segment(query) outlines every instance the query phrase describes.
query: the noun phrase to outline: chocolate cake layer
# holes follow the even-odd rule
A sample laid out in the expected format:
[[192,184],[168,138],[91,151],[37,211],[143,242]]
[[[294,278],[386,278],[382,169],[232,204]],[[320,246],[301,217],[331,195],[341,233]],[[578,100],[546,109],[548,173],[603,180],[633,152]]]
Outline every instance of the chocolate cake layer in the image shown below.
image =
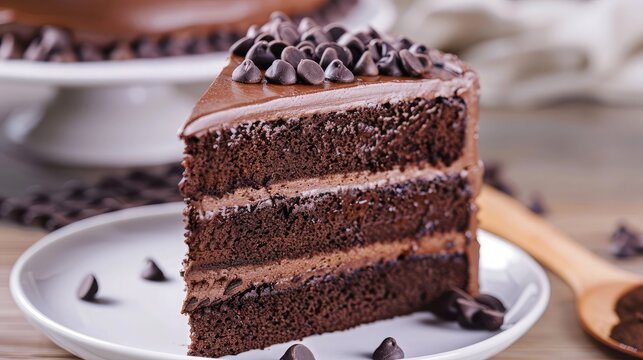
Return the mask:
[[451,287],[464,288],[468,282],[468,261],[465,255],[446,256],[416,256],[402,257],[395,261],[379,263],[351,272],[300,280],[300,285],[283,289],[267,284],[245,291],[223,302],[200,308],[190,313],[191,339],[189,354],[208,357],[217,357],[285,342],[320,333],[347,329],[360,324],[407,314],[425,309],[432,300]]
[[448,98],[440,97],[432,100],[418,99],[359,108],[343,112],[314,114],[310,116],[270,121],[245,122],[229,128],[219,129],[200,136],[186,137],[185,179],[180,186],[184,196],[193,198],[203,195],[220,197],[237,189],[247,187],[258,188],[276,182],[348,172],[390,170],[397,166],[428,164],[435,166],[448,166],[460,158],[463,153],[467,123],[467,108],[462,98],[456,97]]
[[188,208],[187,240],[189,260],[211,268],[264,263],[280,259],[294,259],[312,254],[325,253],[378,242],[392,242],[399,239],[423,237],[434,233],[463,232],[469,229],[472,213],[471,201],[477,192],[478,184],[470,184],[470,176],[474,179],[479,175],[479,168],[451,173],[409,171],[395,174],[403,177],[399,180],[391,179],[327,188],[316,189],[289,196],[278,191],[263,199],[231,206],[217,207],[215,201],[210,205],[211,209],[203,209],[204,203],[192,202]]

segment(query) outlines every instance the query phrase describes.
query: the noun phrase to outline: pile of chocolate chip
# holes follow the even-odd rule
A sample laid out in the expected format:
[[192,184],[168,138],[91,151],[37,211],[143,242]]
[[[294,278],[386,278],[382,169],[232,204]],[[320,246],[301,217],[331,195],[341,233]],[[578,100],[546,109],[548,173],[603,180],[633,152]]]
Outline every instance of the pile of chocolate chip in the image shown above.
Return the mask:
[[492,331],[498,330],[504,322],[504,315],[507,309],[502,302],[494,296],[487,294],[480,294],[474,297],[460,289],[456,288],[452,288],[431,304],[430,311],[442,319],[450,321],[457,321],[461,327],[468,329],[482,329]]
[[[311,18],[304,18],[297,25],[284,14],[277,12],[272,14],[270,21],[261,27],[254,26],[249,29],[246,35],[231,47],[232,54],[246,58],[233,72],[232,79],[237,82],[246,83],[261,83],[264,77],[268,83],[287,85],[298,83],[313,85],[319,85],[326,81],[341,83],[349,83],[355,81],[355,76],[375,76],[379,75],[420,77],[431,69],[433,65],[426,46],[414,43],[403,37],[388,41],[372,28],[367,31],[350,33],[342,26],[335,24],[320,26]],[[261,70],[265,70],[263,76]]]
[[178,201],[183,201],[178,189],[178,184],[182,177],[183,168],[178,163],[151,169],[134,170],[119,176],[112,175],[104,177],[94,184],[89,184],[78,181],[71,181],[65,184],[61,189],[55,190],[37,188],[31,189],[27,195],[19,197],[5,198],[0,197],[0,220],[6,220],[25,225],[40,227],[48,231],[52,231],[73,222],[89,217],[104,213],[137,206],[147,205]]

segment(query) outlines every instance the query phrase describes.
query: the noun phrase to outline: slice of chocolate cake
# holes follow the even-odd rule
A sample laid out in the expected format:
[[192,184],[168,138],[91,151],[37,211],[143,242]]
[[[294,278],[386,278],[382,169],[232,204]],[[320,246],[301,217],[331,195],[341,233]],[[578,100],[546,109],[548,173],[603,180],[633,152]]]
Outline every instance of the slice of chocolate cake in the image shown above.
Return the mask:
[[212,357],[238,353],[325,332],[343,330],[362,324],[426,309],[433,300],[452,287],[478,292],[478,249],[475,199],[481,184],[482,169],[477,150],[478,76],[457,58],[403,39],[388,39],[371,30],[351,34],[339,26],[305,30],[283,17],[274,17],[268,27],[276,39],[270,42],[242,39],[232,49],[229,63],[198,103],[180,133],[185,142],[184,173],[181,190],[186,199],[187,255],[183,269],[187,290],[183,312],[188,315],[191,328],[190,354]]

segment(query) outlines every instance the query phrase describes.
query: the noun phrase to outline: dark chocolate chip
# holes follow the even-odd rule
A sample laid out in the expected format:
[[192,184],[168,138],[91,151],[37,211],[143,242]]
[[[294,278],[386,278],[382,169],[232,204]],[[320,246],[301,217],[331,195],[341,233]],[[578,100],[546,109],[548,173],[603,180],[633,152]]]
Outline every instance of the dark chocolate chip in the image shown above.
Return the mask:
[[300,50],[293,46],[287,46],[283,51],[281,55],[281,59],[287,62],[293,66],[294,68],[298,68],[297,67],[302,60],[306,58],[305,56]]
[[314,20],[309,17],[304,17],[300,22],[298,27],[297,29],[300,33],[304,33],[309,30],[311,29],[320,26]]
[[297,75],[301,82],[305,84],[318,85],[324,82],[325,74],[322,68],[317,62],[308,59],[304,59],[298,64],[297,71]]
[[337,41],[343,35],[347,32],[346,28],[338,24],[334,23],[333,24],[329,24],[324,27],[323,30],[333,41]]
[[400,62],[402,68],[407,75],[417,77],[422,75],[424,71],[424,66],[418,58],[412,53],[408,49],[404,49],[399,51]]
[[313,60],[315,60],[316,56],[315,55],[315,51],[313,47],[309,46],[301,46],[303,47],[298,47],[298,48],[302,53],[306,59]]
[[241,56],[246,56],[246,55],[250,49],[254,44],[254,38],[252,37],[243,37],[235,42],[230,49],[231,52],[236,55]]
[[415,44],[413,44],[408,50],[415,54],[423,54],[428,55],[428,49],[425,45],[417,43]]
[[502,302],[497,298],[491,295],[487,294],[480,294],[474,297],[475,301],[482,305],[483,305],[493,310],[499,311],[504,313],[505,311],[506,313],[506,308]]
[[486,308],[484,306],[474,301],[462,298],[455,300],[458,307],[458,315],[457,320],[461,327],[469,329],[476,329],[480,328],[480,324],[476,323],[474,318],[477,313],[481,311]]
[[363,43],[354,36],[348,34],[344,34],[338,42],[341,45],[346,47],[351,53],[353,59],[359,59],[364,51],[365,47]]
[[253,39],[257,36],[259,35],[260,31],[259,25],[253,24],[248,29],[245,37],[248,37]]
[[94,61],[100,61],[104,60],[104,55],[101,50],[97,45],[90,43],[85,42],[79,45],[78,51],[79,57],[81,61],[93,62]]
[[235,290],[236,289],[242,285],[242,279],[238,278],[236,278],[229,282],[224,291],[224,295],[228,295],[233,293]]
[[165,281],[166,279],[165,275],[155,262],[151,259],[146,259],[145,266],[142,271],[141,276],[143,279],[151,281],[160,282]]
[[144,37],[135,42],[134,49],[139,58],[147,58],[149,59],[162,57],[161,49],[157,41],[148,37]]
[[247,53],[246,58],[250,60],[260,69],[267,69],[274,62],[276,58],[270,51],[268,47],[268,42],[264,41],[261,41],[256,43],[251,47]]
[[326,68],[333,61],[337,59],[338,59],[338,55],[335,49],[328,47],[330,48],[326,48],[326,49],[322,55],[319,62],[322,68]]
[[393,46],[386,42],[380,39],[372,39],[368,44],[366,49],[370,52],[372,56],[374,61],[378,61],[390,51],[394,50]]
[[315,53],[317,58],[321,59],[324,52],[327,48],[333,48],[336,52],[339,60],[341,60],[343,64],[348,66],[352,64],[352,53],[347,48],[336,43],[329,42],[325,42],[318,45],[315,49]]
[[390,51],[377,62],[378,69],[380,74],[384,75],[393,76],[402,76],[403,73],[400,67],[400,62],[398,53],[395,51]]
[[423,66],[423,72],[425,72],[425,73],[430,71],[433,65],[431,60],[429,56],[424,54],[415,54],[415,55]]
[[400,37],[395,40],[393,45],[399,52],[400,50],[412,48],[410,47],[413,46],[413,42],[407,38],[405,37]]
[[453,321],[457,319],[458,315],[458,306],[456,302],[459,299],[464,299],[472,301],[474,300],[469,294],[458,288],[453,288],[445,292],[441,295],[429,305],[429,310],[439,317],[446,320]]
[[288,85],[295,84],[297,80],[296,70],[291,64],[281,59],[276,59],[273,63],[265,72],[265,76],[268,82],[275,84],[284,85]]
[[381,37],[380,33],[371,26],[369,26],[367,32],[371,39],[380,39]]
[[270,42],[276,39],[275,36],[270,33],[265,32],[258,35],[254,40],[255,44],[262,41],[269,42]]
[[541,196],[536,194],[532,196],[527,206],[532,212],[538,215],[542,215],[546,214],[546,209],[543,203],[542,198]]
[[277,29],[277,39],[281,40],[291,45],[297,44],[299,39],[299,34],[295,28],[286,24],[280,24]]
[[295,344],[288,348],[284,355],[279,360],[315,360],[313,353],[305,346],[301,344]]
[[77,290],[77,297],[82,300],[87,301],[91,301],[95,300],[96,295],[99,289],[99,286],[97,280],[93,274],[87,274],[81,282]]
[[20,59],[23,55],[23,48],[14,34],[10,33],[4,33],[0,39],[0,60]]
[[289,45],[283,41],[279,40],[272,40],[268,45],[270,51],[275,57],[276,58],[280,58],[283,50]]
[[372,358],[374,360],[395,360],[404,359],[404,353],[402,349],[398,345],[396,340],[392,337],[388,337],[379,345],[373,353]]
[[368,44],[372,39],[373,41],[372,37],[366,32],[362,31],[361,32],[357,32],[352,35],[364,44]]
[[136,56],[129,43],[125,42],[120,42],[110,51],[109,56],[109,60],[127,60],[134,59]]
[[262,79],[262,75],[260,69],[254,64],[252,60],[246,59],[233,70],[232,76],[232,80],[237,82],[246,83],[259,83]]
[[301,49],[303,47],[312,47],[314,49],[316,47],[314,43],[310,41],[301,41],[295,46],[299,49]]
[[474,314],[473,319],[473,324],[478,328],[484,329],[489,331],[493,331],[497,330],[501,327],[504,322],[504,313],[496,310],[484,308]]
[[349,83],[354,81],[354,74],[343,64],[341,60],[336,59],[329,64],[325,70],[325,78],[331,82],[344,83]]
[[641,236],[627,227],[626,225],[620,224],[611,236],[611,242],[609,248],[610,252],[613,256],[621,258],[633,256],[638,252],[643,250]]
[[284,13],[281,11],[274,11],[270,16],[270,20],[288,21],[289,22],[291,21],[290,17],[289,17]]
[[315,44],[320,44],[326,42],[330,40],[329,36],[320,28],[318,27],[314,27],[303,33],[300,38],[301,41],[310,41],[314,43]]
[[375,76],[379,74],[378,68],[372,57],[371,52],[367,51],[363,53],[354,67],[353,71],[356,75],[369,76]]

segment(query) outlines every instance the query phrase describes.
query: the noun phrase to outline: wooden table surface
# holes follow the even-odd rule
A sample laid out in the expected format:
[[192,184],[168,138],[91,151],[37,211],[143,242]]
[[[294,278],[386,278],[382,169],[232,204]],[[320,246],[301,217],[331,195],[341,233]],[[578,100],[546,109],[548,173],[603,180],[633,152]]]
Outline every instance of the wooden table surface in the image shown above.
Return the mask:
[[[523,199],[537,193],[542,196],[549,211],[547,218],[574,238],[605,259],[626,269],[643,274],[643,256],[624,260],[613,260],[607,252],[608,239],[616,224],[622,220],[643,232],[643,109],[611,108],[588,104],[571,104],[536,110],[486,110],[482,112],[481,129],[481,149],[483,159],[497,161],[504,165],[505,177],[512,182]],[[552,287],[552,297],[544,316],[526,335],[496,358],[501,359],[521,359],[568,358],[599,359],[619,357],[614,353],[600,347],[581,331],[575,318],[574,301],[571,291],[555,276],[550,275]],[[44,234],[39,231],[0,223],[0,359],[65,359],[74,357],[52,343],[27,323],[11,300],[8,288],[8,279],[11,266],[20,254]],[[46,185],[55,185],[73,177],[95,177],[101,172],[35,166],[0,154],[0,195],[20,194],[31,184],[42,182]]]

